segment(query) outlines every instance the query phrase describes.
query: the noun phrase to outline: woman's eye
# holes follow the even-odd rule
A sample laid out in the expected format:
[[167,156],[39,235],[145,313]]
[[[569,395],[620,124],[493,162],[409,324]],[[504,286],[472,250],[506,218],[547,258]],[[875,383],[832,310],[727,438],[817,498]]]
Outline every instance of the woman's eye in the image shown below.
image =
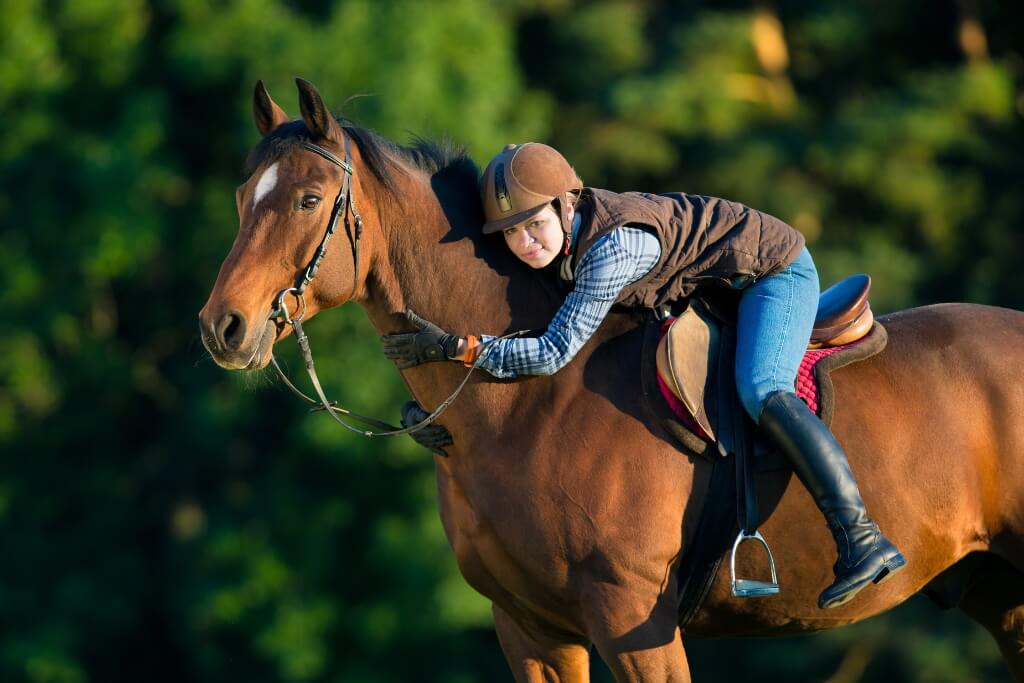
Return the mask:
[[301,207],[308,210],[316,208],[319,204],[321,200],[319,196],[313,195],[305,195],[301,201]]

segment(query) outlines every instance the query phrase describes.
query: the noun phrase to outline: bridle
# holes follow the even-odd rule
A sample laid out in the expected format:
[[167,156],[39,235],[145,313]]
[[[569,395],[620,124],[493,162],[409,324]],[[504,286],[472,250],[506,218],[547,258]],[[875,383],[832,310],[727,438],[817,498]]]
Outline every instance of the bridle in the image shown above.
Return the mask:
[[[350,298],[355,298],[358,287],[360,244],[362,232],[362,218],[357,212],[352,194],[352,179],[354,170],[350,162],[349,137],[343,132],[346,159],[340,159],[327,149],[306,140],[300,143],[303,148],[315,153],[340,167],[344,173],[343,181],[335,200],[325,233],[310,263],[307,267],[298,286],[287,288],[278,293],[276,299],[277,307],[272,314],[272,318],[282,317],[287,324],[292,322],[288,315],[284,297],[293,292],[298,298],[302,306],[298,319],[301,320],[305,313],[304,291],[314,278],[325,255],[327,246],[336,229],[339,214],[343,213],[346,233],[351,235],[353,254],[353,286]],[[354,229],[350,227],[349,218],[350,212],[354,219]]]
[[[281,290],[275,298],[276,305],[269,314],[268,321],[280,320],[292,326],[302,354],[306,368],[319,400],[307,396],[289,380],[271,353],[271,362],[284,382],[295,394],[314,407],[313,412],[325,411],[337,422],[350,431],[367,437],[411,434],[428,426],[447,409],[459,394],[486,355],[487,347],[483,349],[455,391],[424,419],[410,427],[398,428],[386,422],[362,415],[338,406],[327,399],[316,373],[308,339],[301,325],[307,309],[303,293],[315,277],[326,252],[327,246],[336,229],[339,215],[343,217],[346,234],[350,236],[353,252],[353,285],[350,299],[355,298],[358,288],[360,244],[362,232],[362,220],[356,208],[352,191],[353,166],[350,162],[349,136],[343,131],[345,159],[341,159],[325,148],[308,141],[302,141],[301,146],[340,167],[344,174],[342,185],[335,199],[325,233],[310,263],[304,272],[298,285]],[[338,415],[344,415],[385,431],[374,432],[352,426]],[[298,299],[299,306],[294,316],[289,314],[285,297],[293,293]],[[517,332],[496,339],[502,339],[522,334]]]

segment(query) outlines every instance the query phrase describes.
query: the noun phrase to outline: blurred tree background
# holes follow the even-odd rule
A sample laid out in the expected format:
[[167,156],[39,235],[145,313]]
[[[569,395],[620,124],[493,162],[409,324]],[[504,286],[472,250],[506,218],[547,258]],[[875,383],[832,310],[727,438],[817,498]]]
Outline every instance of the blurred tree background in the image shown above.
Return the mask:
[[[251,119],[251,91],[258,78],[293,116],[297,114],[293,77],[305,76],[348,116],[402,143],[415,134],[452,137],[482,164],[507,141],[544,140],[563,150],[590,186],[721,195],[776,214],[805,233],[827,284],[852,271],[872,272],[876,312],[951,299],[1024,308],[1024,30],[1024,5],[1006,0],[927,0],[662,2],[274,0],[5,0],[0,5],[0,303],[8,318],[0,353],[0,681],[40,683],[227,681],[342,682],[511,680],[490,625],[489,607],[462,582],[436,516],[432,458],[409,440],[363,441],[308,413],[270,374],[235,375],[216,368],[199,343],[196,318],[238,228],[233,199],[245,156],[258,137]],[[781,640],[688,643],[694,676],[699,680],[1000,681],[1009,678],[987,633],[917,597],[901,609],[851,628]],[[340,402],[371,414],[394,415],[407,396],[361,311],[354,307],[318,317],[312,327],[321,373]],[[302,369],[289,344],[281,353],[293,370]],[[600,663],[594,679],[611,680]]]

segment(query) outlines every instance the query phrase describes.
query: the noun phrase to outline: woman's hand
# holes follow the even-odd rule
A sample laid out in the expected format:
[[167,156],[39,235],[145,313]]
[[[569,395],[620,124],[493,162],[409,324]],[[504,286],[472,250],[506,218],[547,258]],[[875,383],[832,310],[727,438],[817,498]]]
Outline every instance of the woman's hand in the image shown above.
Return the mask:
[[384,355],[395,363],[399,369],[404,369],[428,362],[456,359],[461,339],[446,332],[433,323],[418,316],[411,310],[406,310],[406,318],[420,331],[386,335],[381,337]]
[[[432,423],[408,435],[419,444],[436,454],[445,457],[449,455],[444,447],[454,445],[451,434],[443,425]],[[425,410],[415,401],[408,401],[403,407],[401,413],[401,427],[407,428],[419,423],[428,417],[429,413]]]

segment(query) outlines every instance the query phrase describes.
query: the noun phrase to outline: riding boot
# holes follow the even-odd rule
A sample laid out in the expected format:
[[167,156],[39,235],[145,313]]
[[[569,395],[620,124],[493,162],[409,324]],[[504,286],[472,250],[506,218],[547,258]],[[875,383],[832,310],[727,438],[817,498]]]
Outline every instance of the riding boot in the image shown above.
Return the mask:
[[894,545],[882,535],[877,526],[868,516],[844,451],[831,432],[797,395],[791,392],[778,391],[771,394],[763,404],[760,419],[760,427],[787,456],[800,480],[808,490],[824,515],[837,545],[838,559],[833,569],[837,580],[819,596],[819,608],[836,607],[850,600],[870,582],[880,583],[906,564],[906,560]]

